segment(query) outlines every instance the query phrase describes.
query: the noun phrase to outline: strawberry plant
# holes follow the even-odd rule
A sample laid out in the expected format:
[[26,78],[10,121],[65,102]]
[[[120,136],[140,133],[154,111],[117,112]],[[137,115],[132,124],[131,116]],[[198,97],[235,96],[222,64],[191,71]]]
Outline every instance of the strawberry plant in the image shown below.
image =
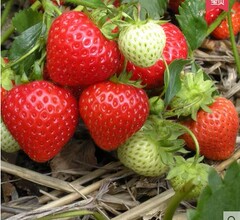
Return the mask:
[[[10,26],[2,35],[1,84],[1,149],[9,153],[20,149],[33,161],[41,163],[53,160],[71,140],[79,142],[83,139],[91,142],[94,149],[94,161],[117,160],[128,169],[137,176],[162,180],[165,184],[163,188],[172,187],[175,193],[167,208],[164,219],[168,220],[172,218],[174,211],[183,199],[199,205],[195,212],[189,212],[192,219],[196,219],[206,211],[203,205],[205,199],[210,205],[209,194],[217,197],[212,187],[215,180],[225,192],[227,181],[220,181],[212,171],[212,164],[228,159],[234,154],[235,159],[236,142],[239,126],[238,113],[233,102],[225,98],[217,81],[221,80],[226,84],[238,79],[237,71],[240,75],[240,62],[236,43],[239,30],[239,3],[233,0],[229,0],[229,11],[219,10],[205,11],[206,2],[189,0],[181,1],[153,0],[150,5],[148,0],[124,0],[120,1],[98,0],[67,0],[61,1],[37,0],[15,13],[11,19]],[[231,44],[231,59],[224,69],[229,75],[226,81],[224,73],[212,74],[212,68],[206,59],[198,60],[196,56],[205,42],[222,38],[213,35],[220,30]],[[57,218],[88,214],[100,219],[106,218],[93,210],[84,212],[76,212],[57,214]],[[3,2],[2,24],[4,24],[13,5],[13,1]],[[226,180],[232,176],[237,176],[234,170],[226,175]],[[229,70],[235,71],[237,76],[231,76]],[[72,155],[76,152],[72,150],[66,154]],[[227,59],[219,55],[218,59]],[[215,56],[218,51],[212,51]],[[213,65],[219,65],[221,60]],[[179,14],[173,15],[174,11]]]

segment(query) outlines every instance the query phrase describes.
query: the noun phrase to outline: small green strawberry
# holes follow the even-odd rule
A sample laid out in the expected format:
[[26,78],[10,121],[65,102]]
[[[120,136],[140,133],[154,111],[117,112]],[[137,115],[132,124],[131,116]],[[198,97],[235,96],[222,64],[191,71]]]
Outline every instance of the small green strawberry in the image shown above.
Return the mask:
[[212,104],[214,101],[213,94],[216,90],[216,88],[213,81],[209,79],[205,79],[204,76],[202,69],[199,69],[196,73],[190,72],[183,73],[181,77],[181,88],[180,90],[175,96],[170,103],[170,107],[172,109],[165,114],[171,116],[191,116],[195,121],[197,113],[199,109],[202,109],[206,111],[209,111],[208,105]]
[[149,136],[147,136],[142,132],[140,131],[128,139],[126,143],[120,147],[117,151],[119,160],[127,167],[131,169],[140,175],[149,176],[159,176],[163,174],[167,171],[168,167],[167,165],[162,162],[160,152],[158,148],[158,144],[156,140],[155,140]]
[[153,114],[158,115],[162,113],[164,109],[164,101],[158,96],[154,96],[149,99],[150,109],[150,113]]
[[179,127],[175,127],[174,123],[163,120],[157,119],[157,117],[152,117],[150,116],[142,128],[117,149],[118,158],[125,166],[131,169],[135,172],[140,175],[147,176],[159,176],[163,174],[167,171],[169,167],[169,163],[174,162],[174,152],[182,148],[184,142],[176,138],[182,133],[179,129]]
[[166,36],[164,31],[162,27],[158,24],[153,22],[152,20],[142,22],[140,21],[128,25],[120,31],[118,42],[119,48],[127,60],[140,67],[149,67],[153,65],[161,58],[162,52],[166,42]]
[[206,164],[197,162],[198,163],[193,163],[193,158],[190,158],[187,160],[179,156],[180,157],[175,157],[176,161],[174,167],[170,168],[170,171],[168,172],[167,179],[170,183],[175,192],[180,191],[183,189],[184,185],[191,181],[195,186],[191,192],[185,197],[185,200],[188,200],[197,199],[208,182],[208,175],[210,170],[210,166]]
[[19,150],[20,148],[18,143],[13,137],[6,127],[4,123],[1,118],[1,150],[2,150],[8,153],[13,153]]

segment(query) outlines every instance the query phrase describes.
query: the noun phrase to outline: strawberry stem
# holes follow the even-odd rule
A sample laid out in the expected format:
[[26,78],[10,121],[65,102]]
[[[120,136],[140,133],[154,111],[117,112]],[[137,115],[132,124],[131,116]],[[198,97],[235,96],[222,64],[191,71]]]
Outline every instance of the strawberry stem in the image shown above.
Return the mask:
[[38,42],[34,47],[25,54],[18,59],[13,61],[10,61],[6,66],[2,68],[2,72],[3,71],[7,69],[10,68],[15,65],[22,61],[23,60],[34,52],[41,46],[41,42]]
[[[1,39],[1,45],[12,35],[15,30],[15,27],[11,24],[9,28],[2,34]],[[40,1],[36,1],[35,3],[34,1],[34,5],[33,3],[30,8],[33,10],[38,10],[42,5]]]
[[234,34],[233,29],[232,19],[231,16],[231,12],[228,11],[227,13],[228,27],[230,35],[230,40],[232,47],[232,49],[235,60],[237,68],[238,75],[240,76],[240,57],[238,53],[237,47]]
[[[163,60],[165,67],[166,68],[164,72],[164,83],[165,85],[163,90],[161,94],[160,93],[160,98],[162,98],[166,91],[169,85],[170,75],[170,73],[167,62],[166,61],[163,56],[164,55],[161,55],[161,59]],[[167,108],[167,106],[165,106],[165,111]],[[166,79],[168,80],[165,80]]]
[[9,0],[6,4],[5,8],[1,16],[1,28],[3,26],[8,16],[14,2],[14,0]]
[[2,34],[1,39],[1,45],[11,36],[15,29],[13,25],[12,25]]
[[227,16],[227,12],[225,11],[224,11],[217,17],[216,21],[215,19],[214,21],[208,28],[207,32],[207,36],[211,34],[213,31],[213,30],[217,28],[217,26],[219,26],[223,19]]
[[163,220],[172,220],[175,212],[179,205],[182,200],[192,191],[195,186],[195,183],[194,185],[191,179],[190,181],[186,183],[183,187],[181,191],[177,191],[174,196],[170,199],[169,203],[165,212]]
[[199,158],[200,156],[200,149],[198,141],[196,137],[192,131],[187,127],[181,124],[177,124],[177,125],[188,133],[191,137],[195,145],[195,155],[193,165],[198,163]]

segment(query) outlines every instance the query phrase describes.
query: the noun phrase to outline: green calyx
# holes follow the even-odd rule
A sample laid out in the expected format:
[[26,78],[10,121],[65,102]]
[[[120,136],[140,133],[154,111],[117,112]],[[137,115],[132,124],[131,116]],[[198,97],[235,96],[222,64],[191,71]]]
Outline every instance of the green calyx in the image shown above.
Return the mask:
[[118,27],[117,23],[122,19],[122,11],[116,8],[114,5],[106,3],[102,6],[92,10],[89,14],[90,19],[96,24],[106,38],[110,40],[113,40],[117,38],[119,33],[118,32]]
[[173,167],[171,167],[169,172],[168,173],[167,178],[170,182],[172,186],[175,191],[181,191],[186,183],[190,182],[191,181],[195,186],[191,192],[185,197],[186,200],[197,199],[208,182],[208,175],[211,167],[205,163],[201,163],[199,162],[203,159],[201,158],[200,158],[198,163],[194,163],[194,159],[190,158],[187,160],[180,156],[176,157],[175,156],[176,161]]
[[158,96],[154,96],[149,99],[150,109],[150,113],[156,115],[161,115],[162,111],[163,113],[164,107],[164,101]]
[[12,81],[14,80],[15,76],[15,75],[14,71],[10,68],[4,69],[6,66],[6,64],[3,58],[1,58],[1,87],[5,89],[6,90],[11,90],[13,88],[13,84]]
[[118,75],[116,74],[112,76],[109,80],[112,82],[116,83],[120,83],[133,86],[137,88],[144,88],[144,85],[141,84],[141,80],[131,80],[132,74],[133,73],[129,73],[125,71],[122,72],[122,73]]
[[166,114],[167,117],[178,116],[178,117],[183,116],[191,116],[195,121],[197,113],[201,108],[205,111],[210,112],[209,105],[211,105],[214,101],[213,93],[216,91],[216,88],[213,81],[209,79],[205,79],[204,76],[203,70],[199,69],[196,74],[191,72],[183,73],[181,80],[181,89],[172,100],[170,103],[171,110],[167,111]]

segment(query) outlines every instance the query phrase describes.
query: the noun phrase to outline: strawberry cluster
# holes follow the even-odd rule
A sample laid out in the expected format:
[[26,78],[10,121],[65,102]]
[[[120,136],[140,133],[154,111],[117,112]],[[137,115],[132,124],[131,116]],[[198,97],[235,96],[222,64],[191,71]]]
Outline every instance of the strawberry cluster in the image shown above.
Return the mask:
[[[64,1],[60,1],[63,9],[62,13],[55,17],[47,28],[46,43],[36,49],[43,49],[41,59],[33,64],[34,73],[41,69],[41,77],[27,80],[23,76],[19,77],[19,70],[24,70],[24,66],[18,65],[25,57],[15,59],[11,58],[9,64],[2,62],[2,73],[4,80],[2,84],[8,91],[2,88],[1,115],[1,129],[8,130],[8,136],[4,134],[5,143],[13,141],[11,146],[3,144],[2,149],[8,152],[21,149],[33,160],[37,162],[45,162],[52,159],[74,135],[79,121],[83,121],[97,147],[107,151],[116,150],[120,161],[138,174],[148,176],[158,176],[169,171],[168,177],[174,187],[177,178],[185,183],[176,166],[181,167],[183,176],[187,176],[186,180],[196,179],[194,183],[198,185],[197,168],[203,177],[204,181],[203,187],[206,181],[209,167],[202,164],[198,153],[209,159],[216,160],[223,160],[229,158],[234,151],[238,127],[238,114],[233,104],[225,98],[216,96],[216,88],[213,81],[205,76],[203,70],[194,66],[194,62],[188,56],[189,49],[187,40],[180,28],[170,22],[139,18],[139,14],[135,16],[126,15],[127,5],[102,3],[100,7],[90,10],[89,6],[82,11],[76,10],[64,10]],[[178,155],[185,153],[184,146],[196,152],[195,158],[188,161]],[[48,4],[58,12],[56,1]],[[192,63],[191,71],[184,69],[185,65]],[[206,15],[206,20],[209,24],[213,16]],[[194,170],[189,177],[186,173],[190,168]],[[133,7],[133,14],[137,11]],[[176,191],[180,187],[177,183]],[[42,68],[38,68],[40,62]]]

